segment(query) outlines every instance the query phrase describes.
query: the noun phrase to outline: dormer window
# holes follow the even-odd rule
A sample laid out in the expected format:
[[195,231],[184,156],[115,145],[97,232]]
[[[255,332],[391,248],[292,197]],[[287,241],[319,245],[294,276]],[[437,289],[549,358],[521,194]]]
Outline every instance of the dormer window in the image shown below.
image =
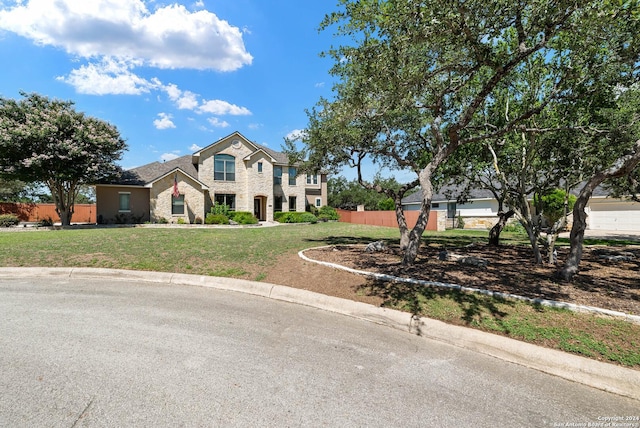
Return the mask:
[[235,181],[235,159],[233,156],[225,154],[214,155],[214,180],[219,181]]

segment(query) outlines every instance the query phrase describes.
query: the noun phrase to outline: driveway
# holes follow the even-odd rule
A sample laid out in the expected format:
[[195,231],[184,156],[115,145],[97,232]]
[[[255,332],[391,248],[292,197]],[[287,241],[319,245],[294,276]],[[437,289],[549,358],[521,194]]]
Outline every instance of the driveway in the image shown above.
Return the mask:
[[104,279],[32,278],[8,279],[0,279],[0,426],[22,427],[45,426],[346,426],[529,427],[597,423],[613,416],[638,416],[638,402],[469,351],[364,321],[307,307],[239,293],[196,287]]

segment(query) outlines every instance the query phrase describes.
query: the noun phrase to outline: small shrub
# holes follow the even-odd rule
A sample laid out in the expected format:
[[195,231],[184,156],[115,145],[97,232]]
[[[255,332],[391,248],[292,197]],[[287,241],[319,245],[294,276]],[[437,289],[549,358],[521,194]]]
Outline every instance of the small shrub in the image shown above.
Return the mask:
[[230,212],[230,219],[240,224],[256,224],[259,222],[252,213],[243,211],[238,211],[234,212]]
[[300,213],[300,222],[306,223],[310,223],[314,224],[317,223],[318,219],[316,216],[310,213],[304,212],[305,213]]
[[136,224],[140,224],[143,223],[143,220],[145,216],[144,214],[139,214],[141,215],[132,215],[132,222]]
[[318,219],[316,216],[308,212],[280,212],[274,214],[274,220],[275,220],[281,223],[317,223]]
[[465,224],[464,219],[460,216],[458,216],[457,219],[457,228],[462,229],[466,228],[465,227]]
[[183,225],[186,224],[189,224],[184,218],[180,217],[179,219],[178,217],[177,224]]
[[169,222],[166,218],[162,217],[158,217],[157,219],[156,217],[156,223],[161,224],[168,224]]
[[114,223],[117,224],[127,224],[131,222],[130,216],[127,214],[119,213],[114,216]]
[[205,221],[206,224],[229,224],[229,219],[227,216],[220,214],[215,214],[211,213],[206,216]]
[[324,206],[317,210],[317,214],[315,214],[319,220],[325,221],[330,220],[336,221],[340,218],[339,217],[337,210],[335,208],[328,206]]
[[203,221],[201,217],[200,216],[196,216],[194,220],[194,223],[197,224],[203,224]]
[[222,215],[228,218],[230,217],[230,211],[231,211],[229,206],[225,204],[222,204],[214,203],[210,211],[211,214],[218,215]]
[[12,214],[2,214],[4,215],[0,215],[0,227],[8,227],[17,225],[19,223],[19,219],[16,215]]
[[509,223],[505,225],[502,231],[512,233],[526,235],[526,231],[524,227],[520,223],[516,222],[512,223]]
[[37,223],[38,228],[39,227],[49,227],[53,226],[53,221],[51,217],[46,217],[48,218],[42,219]]

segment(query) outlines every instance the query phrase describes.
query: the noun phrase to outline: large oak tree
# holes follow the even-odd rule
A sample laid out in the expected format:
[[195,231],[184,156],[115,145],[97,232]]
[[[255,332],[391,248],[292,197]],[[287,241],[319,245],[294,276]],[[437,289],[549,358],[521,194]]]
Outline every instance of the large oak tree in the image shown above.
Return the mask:
[[[332,100],[322,100],[309,113],[309,123],[300,158],[308,158],[308,165],[319,167],[351,164],[361,169],[364,159],[372,159],[385,166],[414,172],[417,179],[396,193],[396,212],[404,251],[403,264],[414,263],[429,215],[435,181],[440,177],[441,169],[453,153],[462,146],[493,141],[523,127],[551,104],[562,98],[593,73],[615,72],[623,80],[630,79],[638,59],[638,1],[604,0],[577,1],[573,0],[460,0],[443,2],[434,0],[339,0],[340,10],[327,16],[321,28],[335,28],[336,35],[352,40],[327,52],[336,60],[332,72],[338,79]],[[522,67],[540,63],[543,73],[538,95],[522,103],[520,111],[498,124],[486,122],[486,112],[498,97],[497,93],[518,81]],[[414,228],[408,229],[400,202],[403,191],[419,184],[422,196],[421,214]]]

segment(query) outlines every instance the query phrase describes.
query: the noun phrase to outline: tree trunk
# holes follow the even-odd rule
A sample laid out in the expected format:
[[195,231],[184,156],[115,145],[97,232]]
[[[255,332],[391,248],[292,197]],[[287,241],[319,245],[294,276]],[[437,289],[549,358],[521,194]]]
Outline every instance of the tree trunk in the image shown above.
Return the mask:
[[406,266],[411,265],[415,262],[421,242],[421,238],[428,222],[433,194],[433,187],[431,181],[432,170],[435,169],[434,164],[431,164],[420,172],[420,182],[422,197],[421,211],[415,226],[408,235],[408,242],[403,254],[402,265]]
[[489,246],[499,246],[500,235],[505,226],[507,222],[515,213],[515,211],[510,210],[506,213],[502,211],[498,212],[499,221],[494,225],[490,231],[489,236]]
[[537,229],[530,223],[527,222],[523,224],[529,238],[533,253],[535,264],[542,264],[543,260],[541,252],[539,247],[538,242],[540,235],[535,229]]
[[631,153],[622,157],[612,167],[607,170],[594,175],[585,185],[582,189],[576,201],[573,211],[573,223],[570,235],[570,252],[563,268],[558,274],[564,281],[571,281],[578,272],[582,254],[587,215],[585,209],[588,202],[595,188],[605,180],[622,176],[627,175],[633,171],[640,163],[640,140],[635,142]]
[[557,258],[555,254],[555,244],[559,235],[560,231],[564,229],[567,223],[567,219],[566,216],[564,216],[556,222],[548,233],[547,236],[547,244],[546,244],[548,252],[548,264],[557,264]]
[[399,226],[400,236],[400,249],[404,251],[408,248],[410,240],[410,231],[407,225],[406,218],[402,207],[401,198],[398,196],[396,196],[395,204],[395,208],[396,218]]
[[[573,209],[573,223],[570,235],[570,252],[563,268],[559,273],[560,278],[566,281],[571,281],[578,272],[583,250],[584,233],[586,229],[586,223],[587,215],[585,209],[588,202],[591,196],[593,189],[589,189],[589,183],[587,183],[577,199]],[[593,188],[597,186],[596,184]]]
[[61,224],[63,226],[69,226],[71,223],[72,216],[74,212],[74,204],[77,194],[77,184],[74,182],[68,183],[51,180],[47,183],[56,207],[56,212],[60,218]]

